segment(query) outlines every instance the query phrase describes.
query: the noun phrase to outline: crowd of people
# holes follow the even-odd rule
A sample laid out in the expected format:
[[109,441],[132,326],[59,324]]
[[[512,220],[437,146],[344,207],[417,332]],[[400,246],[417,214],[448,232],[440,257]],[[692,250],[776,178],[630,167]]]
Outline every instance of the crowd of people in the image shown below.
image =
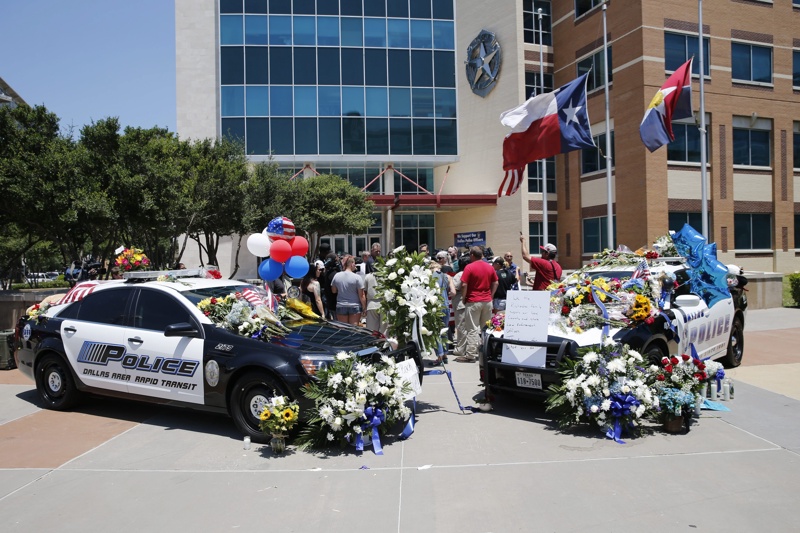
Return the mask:
[[[447,328],[447,338],[441,345],[433,363],[449,362],[448,355],[454,355],[457,362],[477,362],[481,328],[496,312],[505,310],[508,292],[526,286],[533,290],[545,290],[552,282],[561,279],[562,269],[557,260],[557,248],[550,242],[541,247],[539,256],[529,255],[524,238],[520,235],[520,247],[522,262],[530,267],[526,273],[515,263],[513,253],[509,251],[495,257],[490,247],[476,246],[460,250],[453,246],[434,252],[429,264],[441,290],[447,312],[443,318],[443,328]],[[376,292],[375,263],[382,255],[381,245],[375,242],[369,251],[363,251],[357,256],[336,254],[327,243],[322,243],[318,256],[299,286],[301,298],[308,303],[317,314],[326,318],[385,332],[379,312],[380,302]],[[269,283],[275,294],[284,294],[287,290],[281,279]],[[417,252],[430,256],[428,244],[417,246]]]

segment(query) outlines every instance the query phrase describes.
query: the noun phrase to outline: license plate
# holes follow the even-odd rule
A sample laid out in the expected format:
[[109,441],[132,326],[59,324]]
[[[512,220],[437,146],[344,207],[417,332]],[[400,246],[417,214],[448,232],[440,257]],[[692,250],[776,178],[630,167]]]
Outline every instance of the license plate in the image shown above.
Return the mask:
[[536,373],[520,372],[516,372],[516,382],[517,386],[522,387],[529,388],[542,389],[541,375]]

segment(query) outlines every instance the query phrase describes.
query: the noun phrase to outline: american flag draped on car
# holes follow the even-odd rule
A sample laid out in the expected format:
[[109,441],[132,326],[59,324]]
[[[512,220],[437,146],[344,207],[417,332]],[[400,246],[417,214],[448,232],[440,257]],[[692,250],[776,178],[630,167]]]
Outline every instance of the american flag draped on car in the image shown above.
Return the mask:
[[277,217],[270,221],[267,227],[267,233],[268,237],[275,239],[292,240],[295,236],[295,227],[292,221],[286,217]]
[[59,305],[66,304],[78,301],[82,299],[93,291],[99,284],[97,281],[89,281],[83,282],[77,284],[53,305]]
[[278,305],[278,301],[268,286],[265,286],[266,295],[262,295],[258,291],[248,287],[241,291],[242,297],[252,305],[255,307],[260,306],[267,306],[271,311],[276,312]]
[[649,266],[646,259],[642,258],[640,263],[638,264],[631,277],[631,279],[647,279],[650,275]]

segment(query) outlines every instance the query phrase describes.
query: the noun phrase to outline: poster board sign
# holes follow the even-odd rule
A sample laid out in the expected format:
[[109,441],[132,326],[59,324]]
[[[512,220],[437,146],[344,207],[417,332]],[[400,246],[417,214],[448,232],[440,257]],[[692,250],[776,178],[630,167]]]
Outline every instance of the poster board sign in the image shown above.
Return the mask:
[[472,246],[486,246],[486,231],[475,231],[473,232],[455,233],[454,238],[455,246],[461,248],[468,248]]
[[[548,337],[548,330],[550,299],[549,291],[516,291],[509,291],[507,295],[504,334],[505,339],[529,341],[546,342]],[[526,346],[510,344],[503,344],[501,359],[503,363],[542,368],[546,365],[546,347]]]
[[396,368],[399,375],[409,381],[411,385],[411,389],[405,399],[410,399],[421,393],[421,384],[419,379],[418,368],[414,360],[412,359],[407,359],[397,363]]

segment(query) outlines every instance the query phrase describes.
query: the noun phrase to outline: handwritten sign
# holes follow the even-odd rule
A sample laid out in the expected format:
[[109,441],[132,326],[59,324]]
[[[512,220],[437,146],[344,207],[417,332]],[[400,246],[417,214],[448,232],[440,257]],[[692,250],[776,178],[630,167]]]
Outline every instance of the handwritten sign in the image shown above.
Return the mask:
[[[528,341],[547,342],[550,296],[548,291],[509,291],[507,297],[504,333],[504,338],[517,340]],[[542,368],[546,365],[546,347],[526,346],[505,343],[503,347],[501,359],[503,363]]]
[[411,385],[411,390],[408,394],[405,399],[410,399],[421,393],[421,384],[419,380],[418,367],[413,359],[407,359],[397,363],[396,368],[399,375],[409,381]]

